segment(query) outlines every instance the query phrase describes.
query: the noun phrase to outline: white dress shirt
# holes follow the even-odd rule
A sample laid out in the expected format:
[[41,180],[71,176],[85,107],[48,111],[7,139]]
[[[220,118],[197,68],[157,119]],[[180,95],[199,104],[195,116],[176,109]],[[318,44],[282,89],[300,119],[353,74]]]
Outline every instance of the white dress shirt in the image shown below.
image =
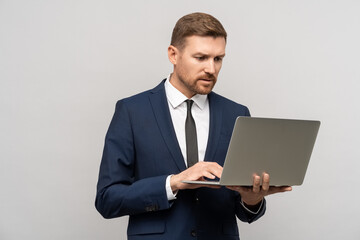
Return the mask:
[[[185,165],[187,165],[186,147],[185,126],[185,122],[187,115],[187,106],[185,102],[188,98],[173,86],[170,82],[170,75],[165,82],[165,89],[166,95],[168,102],[170,113],[172,121],[180,148],[184,159]],[[210,117],[209,103],[207,95],[202,95],[198,94],[190,98],[195,102],[192,106],[191,110],[195,123],[196,127],[198,147],[199,161],[203,161],[205,156],[206,149],[208,140]],[[168,176],[166,180],[166,189],[168,200],[172,200],[176,199],[176,195],[174,195],[171,189],[170,182],[170,176]]]
[[[182,154],[184,158],[185,163],[187,166],[186,147],[185,126],[185,122],[187,115],[187,105],[184,101],[189,99],[178,90],[170,83],[168,78],[165,83],[165,89],[172,121],[176,134],[177,139],[181,149]],[[209,123],[210,119],[209,104],[208,100],[207,95],[201,95],[197,94],[190,99],[194,101],[191,109],[192,115],[194,119],[196,127],[198,146],[198,157],[199,161],[204,161],[205,153],[207,145],[209,130]]]

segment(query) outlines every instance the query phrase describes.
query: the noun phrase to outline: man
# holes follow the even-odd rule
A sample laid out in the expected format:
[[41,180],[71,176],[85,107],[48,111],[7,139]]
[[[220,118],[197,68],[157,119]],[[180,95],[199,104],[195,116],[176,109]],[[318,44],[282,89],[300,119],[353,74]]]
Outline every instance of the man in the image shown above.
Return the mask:
[[265,211],[264,195],[291,190],[291,187],[269,187],[269,175],[254,176],[252,188],[234,187],[223,188],[186,184],[182,180],[214,179],[221,176],[222,168],[235,120],[237,116],[250,116],[249,111],[245,106],[233,102],[212,92],[224,59],[227,34],[220,22],[212,16],[202,13],[193,13],[180,18],[173,31],[171,44],[168,49],[169,60],[174,66],[173,73],[153,89],[119,101],[116,106],[116,110],[107,133],[99,177],[96,200],[96,207],[105,219],[129,215],[128,239],[172,239],[176,240],[197,239],[216,240],[239,239],[236,217],[243,221],[251,223],[263,215]]

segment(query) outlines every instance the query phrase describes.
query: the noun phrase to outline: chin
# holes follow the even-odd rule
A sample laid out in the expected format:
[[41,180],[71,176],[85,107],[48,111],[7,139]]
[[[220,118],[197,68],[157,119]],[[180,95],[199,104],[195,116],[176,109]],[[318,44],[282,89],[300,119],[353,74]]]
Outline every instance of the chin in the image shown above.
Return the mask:
[[211,83],[202,84],[199,86],[199,90],[203,92],[209,92],[207,93],[211,92],[215,85],[215,83],[213,82],[209,82]]
[[208,88],[202,87],[203,88],[198,88],[196,92],[198,92],[196,93],[202,95],[206,95],[208,94],[212,91],[213,87],[213,86],[209,87],[206,87]]

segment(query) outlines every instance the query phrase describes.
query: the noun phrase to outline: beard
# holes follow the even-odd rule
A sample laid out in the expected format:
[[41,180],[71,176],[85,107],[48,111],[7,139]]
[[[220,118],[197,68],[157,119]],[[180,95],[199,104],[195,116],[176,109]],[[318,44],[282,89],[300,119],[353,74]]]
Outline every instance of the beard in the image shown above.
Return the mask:
[[212,74],[206,74],[200,76],[193,80],[188,76],[183,76],[179,75],[178,78],[183,85],[195,95],[196,94],[206,95],[210,93],[215,85],[217,80],[216,76]]

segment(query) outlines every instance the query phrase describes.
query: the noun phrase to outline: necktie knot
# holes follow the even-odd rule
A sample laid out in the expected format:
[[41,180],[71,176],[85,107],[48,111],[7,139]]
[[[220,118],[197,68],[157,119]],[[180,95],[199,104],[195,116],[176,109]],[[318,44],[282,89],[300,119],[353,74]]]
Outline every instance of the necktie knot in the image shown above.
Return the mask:
[[187,105],[187,109],[188,111],[192,109],[191,108],[193,104],[194,101],[190,99],[189,99],[185,100],[185,101]]

